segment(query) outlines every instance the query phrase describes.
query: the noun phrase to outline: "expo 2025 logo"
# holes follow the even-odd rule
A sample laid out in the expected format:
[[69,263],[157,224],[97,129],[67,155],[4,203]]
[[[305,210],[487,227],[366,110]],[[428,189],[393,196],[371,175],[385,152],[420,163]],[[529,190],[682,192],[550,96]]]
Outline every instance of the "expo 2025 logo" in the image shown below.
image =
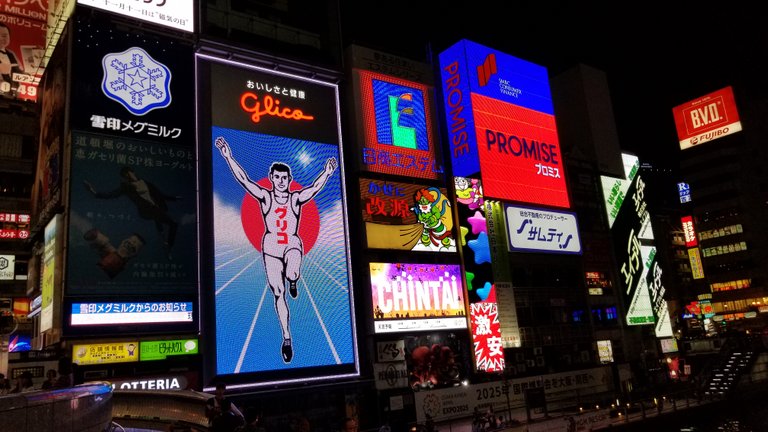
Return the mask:
[[167,107],[171,102],[170,86],[171,72],[166,66],[153,59],[147,52],[140,48],[134,47],[121,53],[109,54],[105,55],[102,61],[103,71],[102,89],[106,96],[120,103],[133,114],[140,116],[145,114],[154,109]]

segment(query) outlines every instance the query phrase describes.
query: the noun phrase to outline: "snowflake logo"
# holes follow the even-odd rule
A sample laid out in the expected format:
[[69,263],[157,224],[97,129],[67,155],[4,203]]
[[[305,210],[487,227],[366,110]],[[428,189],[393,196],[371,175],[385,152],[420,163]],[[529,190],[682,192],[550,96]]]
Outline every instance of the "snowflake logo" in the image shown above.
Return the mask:
[[136,115],[141,116],[155,109],[167,107],[171,102],[172,98],[170,92],[171,72],[165,65],[154,60],[146,51],[138,47],[133,47],[121,53],[106,54],[102,61],[103,71],[102,90],[106,96],[123,105],[127,110]]

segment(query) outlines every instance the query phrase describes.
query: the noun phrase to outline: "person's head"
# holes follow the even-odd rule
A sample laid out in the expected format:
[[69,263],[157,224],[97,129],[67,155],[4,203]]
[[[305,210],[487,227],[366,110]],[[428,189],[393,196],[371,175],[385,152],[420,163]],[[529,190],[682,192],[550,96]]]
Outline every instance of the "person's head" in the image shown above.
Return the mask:
[[6,24],[2,23],[0,23],[0,49],[5,49],[10,43],[10,29]]
[[32,386],[33,382],[32,380],[32,376],[31,372],[27,371],[25,371],[20,375],[18,381],[21,387],[27,387]]
[[276,162],[271,165],[270,169],[269,178],[273,185],[273,189],[280,191],[288,191],[292,178],[291,171],[289,166],[283,163]]
[[220,399],[224,399],[224,394],[226,390],[226,384],[223,382],[217,382],[215,388],[215,396]]
[[343,432],[358,432],[358,424],[356,419],[355,418],[347,417],[344,422],[344,425]]
[[125,166],[121,168],[120,173],[121,178],[127,181],[133,181],[137,180],[137,177],[134,172],[130,167]]
[[46,374],[47,379],[50,380],[55,380],[57,377],[57,371],[53,369],[49,369]]

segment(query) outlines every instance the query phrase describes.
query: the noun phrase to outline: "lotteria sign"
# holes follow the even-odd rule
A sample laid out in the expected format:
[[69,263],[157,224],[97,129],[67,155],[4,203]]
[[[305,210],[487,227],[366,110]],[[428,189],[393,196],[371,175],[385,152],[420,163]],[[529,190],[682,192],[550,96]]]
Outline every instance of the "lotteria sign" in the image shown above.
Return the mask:
[[463,39],[440,54],[441,78],[449,143],[454,175],[463,177],[475,175],[480,172],[486,197],[568,208],[569,203],[547,72],[546,68]]

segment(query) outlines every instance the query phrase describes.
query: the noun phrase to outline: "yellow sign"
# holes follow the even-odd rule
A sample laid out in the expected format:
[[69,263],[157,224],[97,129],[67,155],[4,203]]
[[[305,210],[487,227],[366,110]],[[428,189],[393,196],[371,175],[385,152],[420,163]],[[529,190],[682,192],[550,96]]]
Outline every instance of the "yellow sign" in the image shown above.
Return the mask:
[[73,362],[79,365],[106,364],[111,363],[136,362],[139,361],[139,344],[137,340],[132,342],[123,342],[73,345],[72,350],[72,354]]
[[691,269],[693,277],[693,279],[700,279],[704,278],[703,266],[702,263],[698,248],[692,248],[688,249],[689,259],[691,265]]

